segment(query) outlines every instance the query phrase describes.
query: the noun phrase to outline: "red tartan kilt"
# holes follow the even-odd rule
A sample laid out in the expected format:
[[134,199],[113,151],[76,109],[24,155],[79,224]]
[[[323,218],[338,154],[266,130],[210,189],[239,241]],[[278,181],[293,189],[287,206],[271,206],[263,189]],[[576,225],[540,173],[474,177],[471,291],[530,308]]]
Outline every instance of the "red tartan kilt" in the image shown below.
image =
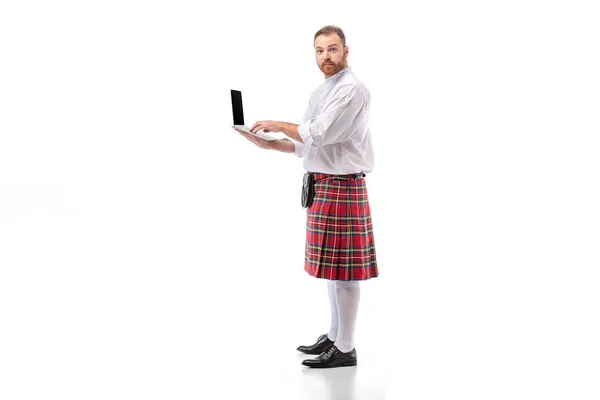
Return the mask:
[[351,179],[334,181],[332,175],[315,173],[315,197],[313,203],[307,210],[306,242],[305,249],[305,271],[314,277],[333,280],[364,280],[379,276],[378,272],[372,223],[366,183],[364,179]]

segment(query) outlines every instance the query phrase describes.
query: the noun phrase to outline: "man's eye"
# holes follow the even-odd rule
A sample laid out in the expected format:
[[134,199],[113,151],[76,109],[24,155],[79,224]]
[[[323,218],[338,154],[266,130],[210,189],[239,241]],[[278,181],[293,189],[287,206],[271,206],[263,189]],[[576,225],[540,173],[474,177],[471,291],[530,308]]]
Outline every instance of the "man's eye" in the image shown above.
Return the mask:
[[338,49],[335,48],[332,48],[331,51],[334,52]]

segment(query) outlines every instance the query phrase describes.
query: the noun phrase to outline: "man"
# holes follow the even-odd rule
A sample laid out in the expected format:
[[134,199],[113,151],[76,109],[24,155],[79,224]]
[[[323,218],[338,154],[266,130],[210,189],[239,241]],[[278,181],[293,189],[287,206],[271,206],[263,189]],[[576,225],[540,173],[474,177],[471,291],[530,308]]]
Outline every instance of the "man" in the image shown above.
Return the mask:
[[239,131],[247,139],[263,149],[271,149],[294,154],[298,157],[304,157],[304,168],[314,176],[314,201],[307,210],[307,226],[305,252],[305,269],[310,275],[327,281],[331,312],[331,325],[328,333],[319,336],[315,344],[297,347],[300,352],[319,356],[313,359],[306,359],[301,364],[315,368],[327,368],[357,365],[357,357],[354,345],[354,331],[360,295],[359,281],[378,276],[374,239],[366,185],[364,175],[372,171],[374,159],[370,131],[368,125],[370,94],[366,87],[354,76],[347,60],[349,52],[343,31],[336,26],[325,26],[315,34],[314,43],[316,62],[325,77],[325,82],[318,86],[311,96],[309,106],[300,125],[278,121],[257,121],[250,131],[281,132],[290,138],[270,141]]

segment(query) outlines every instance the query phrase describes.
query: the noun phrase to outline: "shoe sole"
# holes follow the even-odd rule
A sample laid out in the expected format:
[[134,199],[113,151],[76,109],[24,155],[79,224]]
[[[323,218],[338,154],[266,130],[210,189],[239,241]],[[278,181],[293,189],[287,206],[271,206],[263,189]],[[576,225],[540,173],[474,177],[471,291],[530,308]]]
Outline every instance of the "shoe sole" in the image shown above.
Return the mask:
[[333,368],[340,367],[353,366],[357,366],[357,360],[351,360],[337,365],[325,366],[317,364],[313,365],[310,365],[302,364],[311,368]]

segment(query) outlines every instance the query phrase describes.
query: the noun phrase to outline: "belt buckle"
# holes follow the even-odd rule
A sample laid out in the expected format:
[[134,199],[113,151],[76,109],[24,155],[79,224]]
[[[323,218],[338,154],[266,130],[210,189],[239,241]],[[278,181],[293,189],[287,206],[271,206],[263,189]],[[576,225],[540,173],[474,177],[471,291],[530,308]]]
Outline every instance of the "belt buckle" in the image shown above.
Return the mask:
[[359,173],[350,174],[350,175],[348,179],[352,178],[351,179],[355,181],[356,181],[362,178],[363,177],[363,173],[361,172]]
[[351,179],[356,181],[364,176],[364,173],[359,173],[348,174],[345,176],[333,176],[334,183],[335,182],[337,182]]

